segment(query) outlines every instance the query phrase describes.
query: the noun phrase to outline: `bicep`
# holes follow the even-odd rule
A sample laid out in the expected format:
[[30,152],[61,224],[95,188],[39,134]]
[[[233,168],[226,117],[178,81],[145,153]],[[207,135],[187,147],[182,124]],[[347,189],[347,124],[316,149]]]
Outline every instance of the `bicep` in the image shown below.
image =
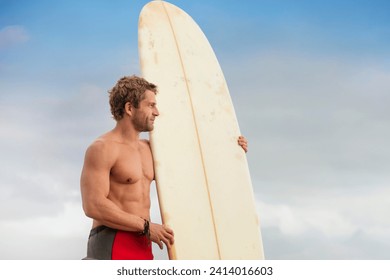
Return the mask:
[[84,208],[89,208],[95,204],[99,204],[99,200],[104,199],[108,196],[109,192],[109,178],[111,166],[110,162],[110,158],[103,144],[94,144],[87,149],[85,156],[83,169],[82,171],[80,183],[82,199]]

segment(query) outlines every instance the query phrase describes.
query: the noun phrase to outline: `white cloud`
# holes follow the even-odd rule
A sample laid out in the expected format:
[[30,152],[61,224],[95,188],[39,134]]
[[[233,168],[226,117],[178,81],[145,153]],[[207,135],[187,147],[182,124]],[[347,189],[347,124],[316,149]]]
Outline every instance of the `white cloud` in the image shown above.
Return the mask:
[[381,259],[389,257],[390,242],[388,238],[390,231],[390,222],[387,217],[390,210],[390,189],[386,186],[377,186],[369,190],[365,188],[358,188],[353,192],[349,192],[342,188],[318,189],[314,191],[290,193],[289,198],[280,196],[278,202],[271,202],[268,197],[261,199],[257,198],[257,204],[266,251],[271,258],[300,259]]
[[[81,259],[86,256],[86,244],[91,224],[91,222],[84,216],[80,207],[80,203],[66,202],[62,211],[54,215],[31,218],[23,221],[17,220],[13,221],[9,220],[0,222],[1,239],[0,244],[1,252],[0,259]],[[24,208],[24,205],[19,205],[20,208]]]
[[[347,237],[352,235],[356,230],[356,226],[346,217],[341,215],[335,207],[331,208],[329,204],[322,208],[319,204],[316,208],[311,205],[304,204],[300,206],[295,206],[283,204],[268,204],[263,202],[259,202],[259,210],[261,217],[262,227],[277,227],[288,239],[288,236],[296,236],[305,234],[308,232],[314,231],[319,232],[326,236],[335,237]],[[317,203],[321,203],[321,201],[316,201]]]
[[3,49],[28,41],[30,37],[29,35],[23,26],[17,25],[13,25],[11,26],[7,26],[0,29],[0,50]]

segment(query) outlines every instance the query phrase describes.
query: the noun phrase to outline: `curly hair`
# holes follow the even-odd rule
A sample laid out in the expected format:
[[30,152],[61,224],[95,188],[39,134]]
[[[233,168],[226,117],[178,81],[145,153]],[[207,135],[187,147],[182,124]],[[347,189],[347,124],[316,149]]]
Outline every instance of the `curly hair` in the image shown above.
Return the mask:
[[109,91],[109,102],[112,116],[117,121],[123,118],[125,110],[125,103],[130,102],[135,108],[139,108],[139,104],[144,98],[144,94],[147,89],[157,94],[157,86],[154,84],[147,81],[143,78],[134,75],[132,76],[127,76],[123,77],[117,81],[116,85]]

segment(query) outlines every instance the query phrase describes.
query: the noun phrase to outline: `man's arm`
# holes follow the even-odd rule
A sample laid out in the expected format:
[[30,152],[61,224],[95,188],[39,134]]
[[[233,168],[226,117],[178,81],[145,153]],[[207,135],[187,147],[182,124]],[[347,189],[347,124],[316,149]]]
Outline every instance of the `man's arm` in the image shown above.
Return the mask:
[[[119,230],[141,232],[145,229],[145,219],[125,212],[114,203],[107,198],[109,193],[109,181],[110,171],[114,163],[115,159],[105,143],[101,141],[97,141],[90,146],[87,151],[85,157],[84,165],[81,177],[81,191],[83,207],[86,216],[98,221],[105,225]],[[174,235],[172,230],[166,226],[153,223],[149,223],[149,233],[150,239],[157,244],[162,250],[164,242],[169,249],[174,242]]]
[[80,183],[83,207],[84,211],[87,216],[104,224],[105,225],[116,229],[128,231],[137,231],[141,232],[144,228],[144,220],[140,217],[125,212],[114,203],[108,199],[109,189],[109,182],[110,170],[114,163],[114,158],[106,143],[102,141],[96,141],[87,149]]

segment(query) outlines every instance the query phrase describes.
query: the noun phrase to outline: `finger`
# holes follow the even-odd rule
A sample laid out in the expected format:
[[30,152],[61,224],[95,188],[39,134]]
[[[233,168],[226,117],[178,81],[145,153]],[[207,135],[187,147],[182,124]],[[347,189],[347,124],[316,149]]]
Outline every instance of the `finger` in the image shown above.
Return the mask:
[[173,239],[174,237],[173,231],[171,232],[166,231],[164,234],[164,238],[165,237],[169,239]]
[[171,247],[171,244],[169,239],[164,237],[162,237],[161,240],[161,242],[165,244],[168,249],[172,248]]
[[174,234],[172,229],[165,225],[163,225],[164,228],[166,233],[172,236],[172,237],[176,235]]
[[167,248],[170,249],[171,247],[171,242],[169,240],[165,240],[164,242]]
[[239,145],[243,147],[247,147],[249,145],[245,142],[239,142]]
[[159,239],[157,243],[160,249],[163,250],[163,244],[161,240]]
[[171,233],[169,234],[174,235],[173,230],[167,226],[165,225],[163,225],[163,229],[164,228],[166,232]]
[[239,143],[239,146],[242,147],[242,150],[243,148],[246,153],[248,149],[248,145],[245,143]]
[[164,237],[169,244],[173,244],[174,242],[174,238],[173,234],[171,234],[167,232],[165,232],[164,235]]
[[168,237],[170,244],[174,244],[174,237],[171,235],[170,237],[169,235],[169,239]]

